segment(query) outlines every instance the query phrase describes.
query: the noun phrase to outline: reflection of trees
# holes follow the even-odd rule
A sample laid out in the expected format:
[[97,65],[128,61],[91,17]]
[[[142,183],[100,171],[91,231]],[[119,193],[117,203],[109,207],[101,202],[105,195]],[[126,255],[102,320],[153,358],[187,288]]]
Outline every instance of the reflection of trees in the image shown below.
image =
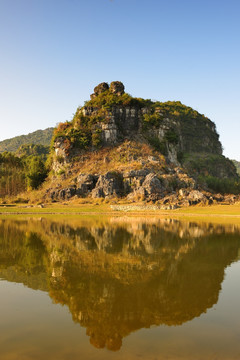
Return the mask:
[[[106,347],[112,350],[118,350],[121,346],[123,337],[140,328],[163,324],[170,325],[177,325],[199,316],[217,302],[225,267],[235,260],[238,254],[239,242],[238,230],[233,227],[225,228],[218,226],[207,225],[200,227],[196,223],[184,224],[175,221],[146,223],[142,222],[111,221],[97,224],[93,222],[70,224],[51,222],[44,219],[40,221],[20,222],[0,221],[0,276],[21,281],[32,287],[32,277],[43,273],[48,276],[45,286],[56,303],[67,304],[72,314],[73,320],[86,328],[92,344],[99,348]],[[16,269],[15,279],[8,274]]]

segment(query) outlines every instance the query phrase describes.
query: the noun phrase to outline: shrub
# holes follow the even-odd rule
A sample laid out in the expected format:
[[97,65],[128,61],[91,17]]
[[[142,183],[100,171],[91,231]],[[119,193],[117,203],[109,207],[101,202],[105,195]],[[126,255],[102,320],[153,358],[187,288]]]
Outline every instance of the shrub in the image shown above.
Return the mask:
[[177,144],[179,140],[178,134],[175,133],[177,132],[173,131],[175,130],[169,129],[166,133],[164,137],[166,141],[173,144]]
[[153,138],[148,138],[148,141],[151,146],[157,151],[163,154],[163,155],[167,155],[167,149],[166,142],[164,141],[160,141],[158,137],[151,137]]
[[40,186],[47,176],[47,172],[43,162],[39,157],[35,156],[31,157],[28,163],[28,170],[26,175],[27,177],[27,183],[29,187],[33,189],[37,189]]
[[240,182],[233,179],[230,179],[226,178],[222,179],[212,176],[200,176],[198,179],[201,184],[206,184],[209,189],[215,192],[223,194],[239,194],[240,192]]

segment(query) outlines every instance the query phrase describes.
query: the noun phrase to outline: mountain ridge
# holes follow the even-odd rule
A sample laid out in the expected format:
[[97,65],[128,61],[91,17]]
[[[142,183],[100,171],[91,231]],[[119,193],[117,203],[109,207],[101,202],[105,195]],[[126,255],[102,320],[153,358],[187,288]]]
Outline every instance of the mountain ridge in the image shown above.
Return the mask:
[[39,145],[50,146],[54,128],[53,127],[49,127],[43,130],[40,129],[25,135],[20,135],[7,139],[0,141],[0,152],[8,151],[10,152],[14,152],[18,150],[18,149],[21,145],[32,144]]

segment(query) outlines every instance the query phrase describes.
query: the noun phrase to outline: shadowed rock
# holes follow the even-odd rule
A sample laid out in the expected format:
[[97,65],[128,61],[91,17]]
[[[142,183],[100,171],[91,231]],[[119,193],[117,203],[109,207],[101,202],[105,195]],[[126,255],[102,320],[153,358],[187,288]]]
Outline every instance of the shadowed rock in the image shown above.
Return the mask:
[[105,82],[103,82],[101,83],[94,88],[94,94],[97,95],[98,95],[104,92],[109,89],[109,85]]
[[95,188],[92,192],[92,197],[95,198],[99,198],[111,196],[118,196],[122,195],[123,191],[123,186],[122,177],[120,174],[113,172],[108,172],[104,175],[100,175]]

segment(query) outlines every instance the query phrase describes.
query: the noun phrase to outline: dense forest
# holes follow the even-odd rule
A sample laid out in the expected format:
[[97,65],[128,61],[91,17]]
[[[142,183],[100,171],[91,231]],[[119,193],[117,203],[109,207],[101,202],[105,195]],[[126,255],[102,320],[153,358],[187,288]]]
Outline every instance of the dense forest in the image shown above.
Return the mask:
[[47,175],[46,160],[49,152],[49,148],[42,145],[36,145],[33,144],[21,146],[18,150],[16,154],[10,152],[6,152],[0,153],[0,197],[11,196],[16,195],[27,190],[28,188],[33,189],[38,188],[40,184],[44,181]]

